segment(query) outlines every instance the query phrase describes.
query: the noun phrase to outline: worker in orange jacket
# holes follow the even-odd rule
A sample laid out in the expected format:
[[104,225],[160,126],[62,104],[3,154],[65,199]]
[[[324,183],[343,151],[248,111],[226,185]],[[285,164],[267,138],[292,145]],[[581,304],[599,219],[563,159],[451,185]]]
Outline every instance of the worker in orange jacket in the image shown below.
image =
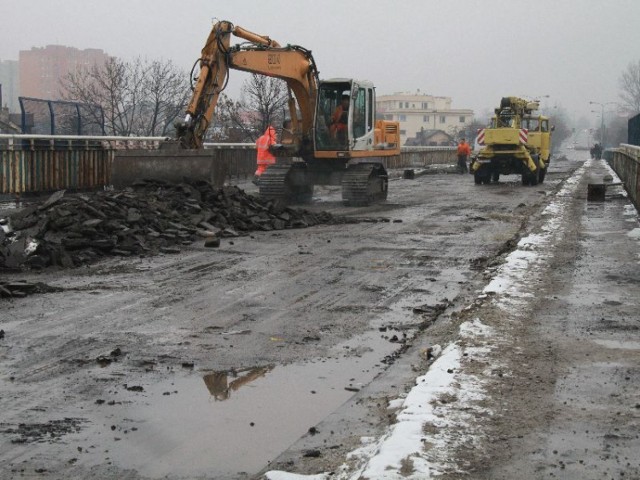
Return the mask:
[[273,164],[277,161],[275,157],[269,150],[270,146],[276,143],[276,130],[272,125],[268,126],[263,135],[258,138],[256,143],[257,157],[257,168],[255,172],[254,183],[256,183],[259,178],[264,172],[268,166]]
[[348,121],[348,114],[350,98],[348,95],[343,95],[340,104],[338,105],[331,118],[330,132],[333,139],[337,141],[340,144],[346,144],[347,139]]
[[467,164],[467,159],[471,152],[469,144],[462,138],[459,143],[457,148],[458,166],[460,173],[465,173],[468,171]]

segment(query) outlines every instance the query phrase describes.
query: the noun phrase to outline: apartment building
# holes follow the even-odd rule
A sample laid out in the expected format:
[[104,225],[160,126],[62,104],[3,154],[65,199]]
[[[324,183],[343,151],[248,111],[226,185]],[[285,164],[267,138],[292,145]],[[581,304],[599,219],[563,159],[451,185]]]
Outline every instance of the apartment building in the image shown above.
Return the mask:
[[401,142],[404,146],[407,139],[416,137],[419,132],[440,130],[454,138],[458,130],[464,130],[466,126],[472,123],[474,114],[472,109],[451,109],[452,101],[451,97],[435,96],[422,93],[419,90],[415,93],[395,93],[391,95],[382,95],[377,97],[376,102],[377,114],[386,120],[398,121],[400,125]]
[[57,100],[61,98],[61,79],[65,78],[68,73],[74,72],[79,68],[90,68],[96,64],[103,64],[110,58],[102,49],[86,49],[82,50],[72,47],[57,45],[49,45],[45,47],[35,47],[28,50],[19,51],[19,65],[20,95],[24,97],[30,97],[51,100]]

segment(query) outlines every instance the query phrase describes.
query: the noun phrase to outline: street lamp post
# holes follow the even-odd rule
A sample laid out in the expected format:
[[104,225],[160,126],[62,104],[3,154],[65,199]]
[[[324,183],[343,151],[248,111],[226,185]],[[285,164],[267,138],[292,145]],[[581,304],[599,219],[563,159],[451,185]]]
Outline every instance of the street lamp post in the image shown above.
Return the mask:
[[605,103],[590,101],[589,104],[592,105],[600,105],[601,107],[601,139],[602,147],[605,148],[605,140],[606,136],[605,133],[605,129],[604,110],[606,105],[616,105],[616,102],[605,102]]

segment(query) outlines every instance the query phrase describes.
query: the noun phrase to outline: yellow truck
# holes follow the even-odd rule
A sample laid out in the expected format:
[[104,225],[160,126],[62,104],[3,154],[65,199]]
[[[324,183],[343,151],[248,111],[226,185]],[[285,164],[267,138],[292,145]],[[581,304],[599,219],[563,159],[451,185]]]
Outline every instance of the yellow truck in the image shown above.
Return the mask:
[[536,185],[543,182],[551,159],[551,133],[553,129],[549,124],[549,118],[535,113],[539,107],[538,102],[515,97],[504,97],[492,118],[490,126],[479,132],[477,141],[482,147],[476,156],[472,158],[470,171],[474,176],[475,184],[488,184],[499,180],[500,175],[516,174],[521,175],[523,185]]

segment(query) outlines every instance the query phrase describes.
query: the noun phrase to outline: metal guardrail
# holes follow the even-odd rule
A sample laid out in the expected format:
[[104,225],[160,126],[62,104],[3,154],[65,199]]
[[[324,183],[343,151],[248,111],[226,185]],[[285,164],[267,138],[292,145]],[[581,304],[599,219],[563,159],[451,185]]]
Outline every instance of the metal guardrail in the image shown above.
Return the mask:
[[[607,158],[609,163],[618,176],[622,181],[628,193],[637,209],[640,209],[640,147],[635,145],[621,144],[618,148],[609,150],[612,152],[611,158]],[[605,158],[608,156],[605,151]]]
[[59,149],[66,148],[70,149],[87,148],[95,148],[99,147],[119,149],[142,148],[154,149],[159,147],[161,143],[170,139],[166,137],[157,137],[153,136],[147,137],[105,136],[54,135],[10,134],[0,134],[0,150],[49,149]]

